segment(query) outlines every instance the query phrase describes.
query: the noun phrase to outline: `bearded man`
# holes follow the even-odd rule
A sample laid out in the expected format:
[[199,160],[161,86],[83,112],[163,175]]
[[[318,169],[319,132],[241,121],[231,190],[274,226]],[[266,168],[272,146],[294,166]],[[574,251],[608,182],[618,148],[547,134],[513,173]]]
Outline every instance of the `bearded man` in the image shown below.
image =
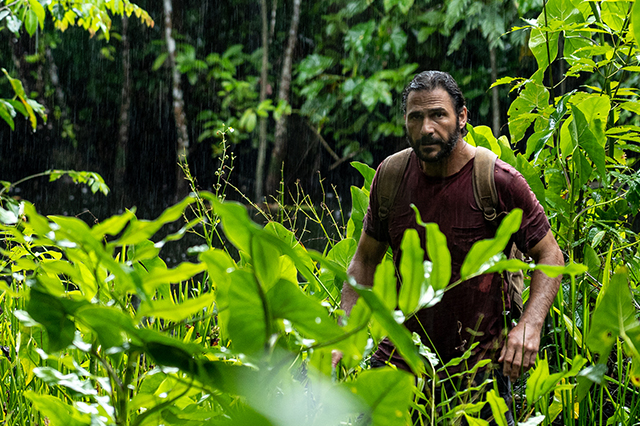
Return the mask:
[[[420,235],[422,247],[426,246],[425,228],[417,224],[412,204],[418,208],[423,222],[435,222],[446,237],[452,261],[452,282],[459,280],[461,264],[474,242],[495,236],[495,226],[486,220],[473,196],[472,175],[476,148],[464,141],[468,113],[463,95],[454,79],[447,72],[427,71],[416,75],[403,92],[403,109],[408,141],[413,149],[388,219],[382,220],[378,214],[377,189],[380,167],[374,178],[370,193],[370,205],[364,221],[363,232],[348,271],[360,285],[372,286],[375,270],[390,245],[398,272],[401,255],[400,244],[405,230],[415,228]],[[474,342],[479,342],[468,361],[445,369],[442,379],[470,368],[483,358],[493,361],[486,370],[496,380],[501,396],[510,401],[510,379],[514,380],[535,364],[543,324],[559,288],[560,278],[551,278],[536,270],[532,276],[528,302],[518,324],[506,333],[505,328],[504,282],[501,274],[489,274],[470,279],[446,292],[441,302],[430,308],[421,310],[404,323],[408,329],[419,334],[424,344],[437,354],[443,364],[464,354]],[[564,265],[563,256],[552,233],[543,209],[520,173],[499,159],[495,166],[494,175],[500,212],[508,212],[515,208],[523,209],[522,227],[512,236],[512,241],[538,264]],[[371,359],[374,367],[391,363],[408,371],[407,366],[388,339],[384,339]],[[346,283],[343,287],[341,306],[348,316],[359,295]],[[334,354],[334,366],[340,358],[340,354]],[[513,424],[512,415],[507,413],[508,423]],[[482,417],[490,417],[490,408]]]

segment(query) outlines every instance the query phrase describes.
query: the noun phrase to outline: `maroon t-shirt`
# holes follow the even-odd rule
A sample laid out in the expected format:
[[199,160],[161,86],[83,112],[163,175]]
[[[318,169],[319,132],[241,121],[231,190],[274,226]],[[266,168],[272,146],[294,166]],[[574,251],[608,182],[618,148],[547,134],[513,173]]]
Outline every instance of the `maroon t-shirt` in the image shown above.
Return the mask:
[[[444,178],[427,176],[421,171],[417,157],[413,151],[386,225],[378,218],[377,173],[373,181],[370,194],[370,204],[364,220],[364,231],[376,240],[390,243],[397,271],[401,254],[400,245],[405,229],[415,228],[420,236],[422,247],[426,247],[425,228],[418,225],[411,204],[417,207],[424,222],[435,222],[447,239],[447,244],[451,254],[452,272],[451,282],[457,281],[463,260],[473,244],[480,239],[493,238],[496,227],[487,221],[475,202],[472,185],[473,158],[458,173]],[[431,341],[445,363],[455,357],[461,356],[473,342],[481,342],[469,362],[470,366],[484,358],[497,360],[501,334],[504,324],[503,315],[503,281],[500,274],[489,274],[470,279],[446,292],[441,302],[430,308],[419,311],[417,315],[407,320],[404,325],[411,331],[419,333],[424,344],[432,348]],[[508,212],[515,208],[523,209],[523,217],[520,230],[512,236],[512,240],[522,252],[526,253],[546,235],[550,227],[542,207],[520,173],[503,161],[497,160],[495,168],[495,180],[499,202],[498,212]],[[382,361],[388,360],[402,368],[408,369],[388,339],[384,339],[373,357]],[[448,369],[450,373],[460,371],[461,367]]]

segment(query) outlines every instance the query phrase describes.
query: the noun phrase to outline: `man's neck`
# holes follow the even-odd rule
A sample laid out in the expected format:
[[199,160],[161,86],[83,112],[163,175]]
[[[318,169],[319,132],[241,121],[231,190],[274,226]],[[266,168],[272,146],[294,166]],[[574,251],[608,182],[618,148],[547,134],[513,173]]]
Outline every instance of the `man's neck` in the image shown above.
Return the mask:
[[424,174],[431,177],[448,177],[460,171],[475,155],[476,148],[468,144],[461,138],[456,145],[454,149],[449,156],[437,162],[427,162],[420,160],[420,165]]

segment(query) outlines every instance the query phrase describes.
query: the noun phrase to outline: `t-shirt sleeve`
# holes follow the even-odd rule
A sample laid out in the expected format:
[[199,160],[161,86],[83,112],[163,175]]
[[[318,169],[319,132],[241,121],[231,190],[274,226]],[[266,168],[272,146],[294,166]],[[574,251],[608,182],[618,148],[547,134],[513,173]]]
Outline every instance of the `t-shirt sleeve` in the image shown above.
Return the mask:
[[[513,238],[519,250],[524,253],[528,253],[530,249],[543,239],[550,229],[550,225],[543,208],[530,188],[524,177],[517,171],[509,166],[496,164],[496,185],[501,188],[500,193],[500,201],[503,205],[503,211],[510,211],[516,208],[520,208],[523,212],[523,216],[520,229],[514,234]],[[503,183],[498,181],[503,179]]]
[[378,213],[379,209],[379,206],[377,194],[377,189],[380,167],[379,165],[372,182],[370,190],[369,204],[363,223],[363,230],[366,234],[380,242],[389,242],[388,226],[381,221]]

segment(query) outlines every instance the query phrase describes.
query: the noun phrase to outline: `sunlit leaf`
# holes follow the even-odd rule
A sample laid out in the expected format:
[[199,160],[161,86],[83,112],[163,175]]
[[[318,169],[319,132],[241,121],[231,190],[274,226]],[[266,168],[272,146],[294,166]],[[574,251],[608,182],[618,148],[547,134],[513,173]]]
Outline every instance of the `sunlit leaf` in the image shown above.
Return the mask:
[[256,234],[251,241],[251,255],[256,276],[262,285],[265,291],[268,291],[279,277],[280,275],[280,264],[279,259],[280,253],[277,247],[273,246],[265,239],[260,236],[260,234]]
[[403,426],[407,424],[408,409],[412,396],[412,385],[414,378],[409,374],[403,371],[389,368],[380,368],[363,371],[355,381],[345,385],[351,392],[363,401],[368,410],[363,413],[365,419],[373,424]]
[[436,290],[444,289],[449,283],[451,276],[451,257],[444,234],[440,231],[438,225],[434,223],[425,224],[427,240],[427,252],[432,264],[429,284]]
[[234,349],[240,352],[251,354],[264,348],[269,330],[271,318],[267,316],[266,298],[262,293],[259,285],[251,274],[242,270],[236,270],[230,274],[231,284],[228,295],[230,315],[228,330]]
[[335,339],[344,334],[343,330],[339,327],[333,319],[329,317],[327,309],[321,305],[319,301],[305,294],[294,284],[288,281],[279,280],[267,294],[271,315],[275,318],[288,320],[305,336],[312,339],[315,339],[318,344],[331,339]]
[[370,187],[376,170],[363,163],[357,162],[355,161],[350,163],[356,170],[358,170],[365,180],[364,187],[365,191],[370,191]]
[[[374,281],[373,292],[382,302],[389,312],[395,310],[397,305],[398,293],[396,283],[396,274],[394,262],[388,259],[384,259],[377,267],[374,276]],[[374,320],[372,327],[372,334],[375,338],[380,339],[384,333],[384,330],[380,324]]]
[[26,12],[25,21],[25,28],[30,36],[34,35],[37,29],[38,25],[38,18],[35,12],[31,9]]
[[640,359],[640,323],[637,318],[632,295],[628,285],[628,278],[626,271],[616,273],[611,280],[600,292],[599,301],[592,315],[591,328],[587,336],[586,343],[592,351],[599,354],[601,359],[605,360],[618,337],[622,338],[629,353],[636,359]]
[[69,426],[88,426],[92,424],[92,419],[90,414],[86,413],[80,413],[74,406],[70,405],[55,397],[50,395],[41,395],[33,391],[29,390],[23,394],[27,399],[31,401],[35,409],[39,411],[48,418],[51,425],[54,426],[62,425]]
[[637,44],[640,44],[640,2],[635,2],[632,10],[631,21],[633,30],[633,34]]
[[[32,319],[41,324],[47,331],[49,338],[49,351],[54,352],[60,351],[70,345],[73,341],[76,329],[74,323],[68,316],[76,309],[69,309],[70,304],[65,305],[64,300],[32,288],[29,301],[27,302],[26,309]],[[81,306],[78,303],[74,308]]]
[[479,273],[483,273],[487,266],[486,264],[495,256],[503,252],[512,235],[519,229],[522,218],[522,210],[518,209],[513,209],[502,221],[497,230],[494,238],[478,241],[474,243],[466,257],[460,270],[461,279],[464,280]]
[[37,20],[42,30],[43,28],[44,30],[44,24],[45,16],[46,16],[44,7],[41,4],[38,0],[29,0],[29,3],[32,11],[33,11],[37,18]]
[[49,385],[53,385],[64,386],[75,394],[84,395],[96,395],[97,392],[93,384],[90,380],[81,380],[79,376],[73,373],[63,374],[54,368],[48,367],[38,367],[34,369],[35,375]]
[[490,404],[491,410],[494,418],[494,422],[499,426],[508,426],[508,423],[505,417],[505,413],[509,410],[504,399],[498,395],[494,389],[491,389],[486,395],[487,402]]
[[140,316],[163,318],[163,319],[175,322],[179,322],[203,311],[203,309],[211,307],[214,301],[214,293],[206,293],[198,297],[188,299],[182,303],[178,304],[169,299],[159,300],[154,301],[152,305],[148,303],[141,304],[138,314]]
[[418,233],[415,229],[407,229],[403,237],[400,248],[402,252],[402,256],[400,262],[400,271],[402,279],[398,301],[398,305],[405,315],[410,315],[417,308],[422,291],[423,283],[425,279],[423,266],[424,254]]
[[147,292],[152,293],[160,284],[173,284],[182,282],[188,280],[197,274],[202,272],[206,269],[206,265],[202,263],[196,263],[184,262],[179,264],[176,268],[170,269],[154,269],[144,278],[144,287]]

